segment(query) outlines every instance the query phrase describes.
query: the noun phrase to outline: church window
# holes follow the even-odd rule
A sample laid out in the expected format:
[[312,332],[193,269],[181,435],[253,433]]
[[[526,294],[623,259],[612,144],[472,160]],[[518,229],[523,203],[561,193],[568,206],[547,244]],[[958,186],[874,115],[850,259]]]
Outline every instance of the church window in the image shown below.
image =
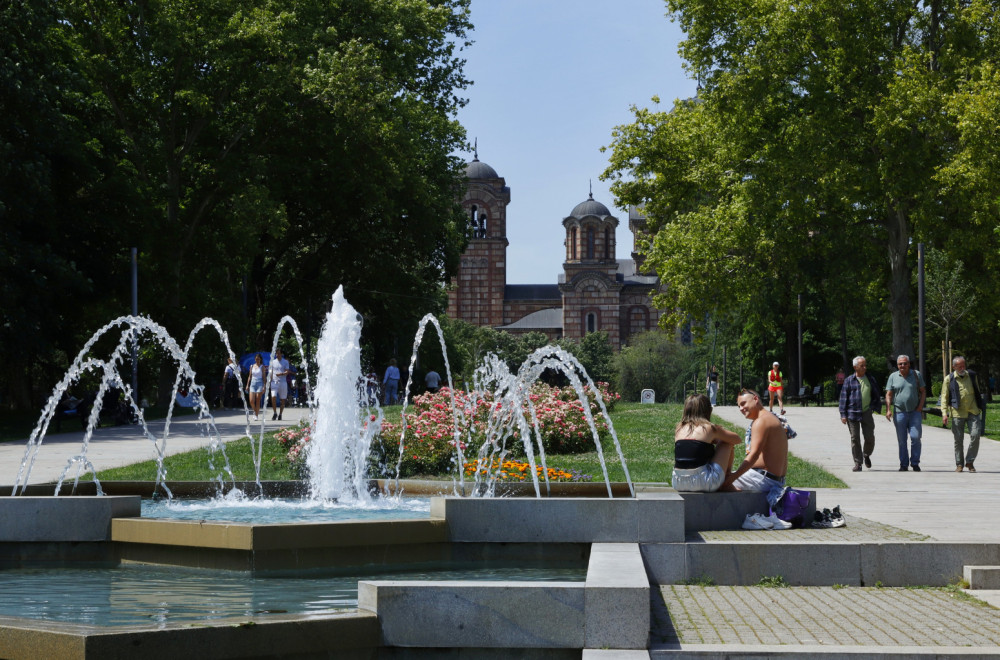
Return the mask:
[[578,228],[574,227],[571,230],[570,260],[577,260],[578,258],[577,246],[578,234]]
[[479,227],[478,228],[477,217],[478,207],[475,205],[471,206],[470,223],[472,230],[473,238],[480,238]]
[[604,231],[604,259],[612,259],[611,244],[611,235],[610,228],[606,227]]
[[487,227],[487,217],[486,213],[481,213],[479,217],[479,224],[480,234],[482,238],[486,238],[488,236]]
[[586,314],[586,318],[585,333],[592,333],[597,331],[597,327],[598,323],[597,318],[597,312],[590,312]]
[[595,234],[593,228],[587,228],[587,259],[593,259],[595,254]]

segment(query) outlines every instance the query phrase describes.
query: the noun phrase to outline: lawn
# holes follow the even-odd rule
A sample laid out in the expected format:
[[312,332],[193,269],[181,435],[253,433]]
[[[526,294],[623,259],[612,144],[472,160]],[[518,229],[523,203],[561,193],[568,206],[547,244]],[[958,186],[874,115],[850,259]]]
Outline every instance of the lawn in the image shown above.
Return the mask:
[[[681,408],[680,404],[628,404],[620,403],[610,415],[621,445],[631,477],[634,482],[670,482],[673,462],[673,429],[680,418]],[[206,480],[214,475],[207,469],[210,457],[215,465],[222,465],[221,454],[211,456],[209,450],[199,450],[168,457],[166,463],[168,480]],[[843,482],[816,466],[789,455],[788,484],[798,487],[847,487]],[[298,479],[296,472],[285,459],[285,452],[274,439],[272,434],[266,434],[261,480]],[[604,481],[596,451],[580,454],[547,456],[547,466],[568,470],[575,470],[591,475],[594,481]],[[226,452],[237,480],[251,480],[255,477],[249,442],[246,438],[227,443]],[[148,462],[102,471],[98,474],[99,480],[155,480],[155,462]],[[602,447],[612,481],[624,481],[624,474],[613,443],[609,438]],[[743,431],[717,418],[716,422],[742,435]],[[742,447],[738,447],[737,462],[742,459]],[[436,478],[450,478],[447,474]]]

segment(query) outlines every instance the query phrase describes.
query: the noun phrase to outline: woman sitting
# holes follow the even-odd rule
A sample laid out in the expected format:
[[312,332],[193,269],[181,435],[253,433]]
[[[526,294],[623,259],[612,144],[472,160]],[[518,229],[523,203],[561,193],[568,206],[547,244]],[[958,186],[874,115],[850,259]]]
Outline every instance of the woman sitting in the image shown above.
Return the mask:
[[675,428],[675,467],[673,471],[672,484],[675,490],[689,492],[716,492],[722,487],[732,466],[735,445],[741,442],[743,438],[710,422],[712,406],[708,397],[702,394],[693,394],[686,399],[681,420]]

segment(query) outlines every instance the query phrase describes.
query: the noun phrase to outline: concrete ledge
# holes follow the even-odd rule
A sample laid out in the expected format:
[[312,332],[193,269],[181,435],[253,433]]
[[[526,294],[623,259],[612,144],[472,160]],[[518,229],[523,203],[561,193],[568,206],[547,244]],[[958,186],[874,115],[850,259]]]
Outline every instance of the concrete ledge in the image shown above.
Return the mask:
[[95,628],[85,626],[0,617],[0,657],[10,660],[35,660],[39,658],[62,658],[70,660],[97,660],[140,657],[146,660],[172,660],[179,657],[197,658],[209,656],[216,658],[329,657],[369,660],[377,655],[378,621],[372,613],[352,611],[325,615],[248,617],[218,620],[202,625],[172,624],[162,628],[152,626]]
[[963,575],[964,579],[969,585],[969,589],[992,590],[1000,590],[1000,566],[965,566],[963,570]]
[[382,631],[382,645],[389,646],[443,648],[580,648],[584,647],[585,617],[584,583],[568,582],[506,582],[484,583],[456,581],[430,582],[408,581],[360,581],[358,597],[359,609],[377,612]]
[[18,496],[14,497],[0,497],[0,542],[90,542],[110,540],[113,518],[140,516],[141,501],[138,496],[112,496],[106,497],[68,496],[54,497]]
[[649,583],[638,544],[593,544],[585,586],[586,648],[645,649],[649,638]]
[[454,542],[548,542],[595,543],[678,542],[684,539],[683,516],[683,501],[676,493],[664,492],[633,499],[586,498],[572,499],[503,498],[495,499],[432,498],[431,519],[447,519],[450,540]]
[[[747,514],[760,513],[767,515],[770,510],[765,494],[748,492],[702,493],[679,492],[684,502],[685,530],[689,532],[713,530],[727,530],[740,529]],[[804,520],[807,524],[812,521],[816,508],[816,493],[809,490],[810,494],[810,505],[804,513]]]
[[720,585],[754,585],[763,577],[782,576],[792,585],[819,586],[838,584],[849,586],[870,586],[880,582],[886,586],[945,586],[960,578],[966,565],[1000,565],[1000,546],[993,544],[933,542],[885,542],[856,544],[838,543],[738,543],[645,544],[641,548],[651,581],[655,584],[672,584],[683,580],[705,577]]

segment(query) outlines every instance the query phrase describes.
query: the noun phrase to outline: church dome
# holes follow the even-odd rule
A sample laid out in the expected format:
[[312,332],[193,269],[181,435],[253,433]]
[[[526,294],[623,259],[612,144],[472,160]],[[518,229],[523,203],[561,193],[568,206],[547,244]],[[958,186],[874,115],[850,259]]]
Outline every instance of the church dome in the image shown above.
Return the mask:
[[466,165],[466,177],[469,179],[495,179],[500,178],[497,172],[490,166],[476,158]]
[[603,204],[593,199],[592,192],[588,199],[575,206],[571,213],[571,217],[580,218],[592,215],[602,217],[611,215],[610,210]]

